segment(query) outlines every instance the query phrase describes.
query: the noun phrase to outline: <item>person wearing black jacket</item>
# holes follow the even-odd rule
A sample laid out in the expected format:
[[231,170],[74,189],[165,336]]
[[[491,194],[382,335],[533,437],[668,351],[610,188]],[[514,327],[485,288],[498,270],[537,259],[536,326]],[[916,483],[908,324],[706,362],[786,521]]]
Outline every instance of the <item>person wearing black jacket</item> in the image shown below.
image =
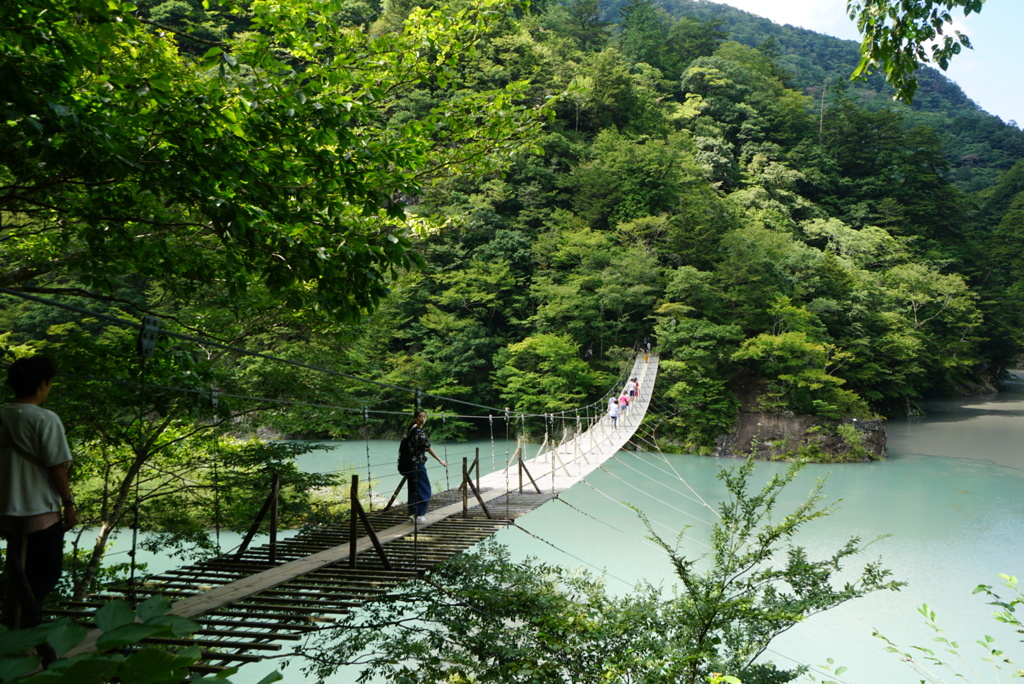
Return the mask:
[[425,515],[427,511],[432,494],[429,478],[426,468],[427,452],[443,466],[447,466],[446,462],[441,459],[432,448],[428,437],[423,427],[427,421],[426,411],[418,408],[414,413],[414,421],[407,432],[407,438],[410,444],[412,455],[412,462],[402,474],[406,476],[408,483],[408,510],[410,521],[416,523],[422,523],[426,521]]

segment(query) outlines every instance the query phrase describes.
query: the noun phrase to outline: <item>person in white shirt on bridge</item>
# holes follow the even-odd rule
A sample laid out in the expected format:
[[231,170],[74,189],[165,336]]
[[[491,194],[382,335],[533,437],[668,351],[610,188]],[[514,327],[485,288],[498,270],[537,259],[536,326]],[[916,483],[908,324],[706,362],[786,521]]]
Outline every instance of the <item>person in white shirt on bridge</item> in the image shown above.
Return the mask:
[[[48,399],[56,371],[53,362],[46,356],[17,359],[8,369],[7,383],[14,391],[16,400],[0,408],[0,535],[8,538],[8,613],[16,612],[12,600],[16,600],[21,607],[20,627],[31,627],[40,622],[42,602],[56,585],[62,572],[64,532],[77,524],[77,515],[69,484],[68,466],[73,462],[62,422],[56,414],[39,406]],[[26,586],[12,588],[15,578]],[[12,620],[12,615],[7,614],[4,621]]]

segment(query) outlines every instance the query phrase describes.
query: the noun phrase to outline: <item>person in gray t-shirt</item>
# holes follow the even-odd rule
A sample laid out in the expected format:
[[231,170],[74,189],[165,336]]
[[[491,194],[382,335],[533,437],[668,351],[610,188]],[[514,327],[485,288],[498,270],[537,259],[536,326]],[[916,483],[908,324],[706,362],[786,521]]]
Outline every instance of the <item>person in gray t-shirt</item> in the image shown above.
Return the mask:
[[[7,383],[14,391],[16,400],[0,408],[0,535],[8,538],[8,559],[17,563],[8,569],[9,599],[4,623],[16,622],[11,599],[18,601],[22,612],[20,627],[34,626],[41,618],[41,604],[57,583],[61,574],[63,557],[63,533],[77,523],[75,503],[70,489],[68,471],[72,458],[61,420],[56,414],[40,406],[48,397],[56,371],[53,362],[45,357],[38,356],[16,360],[8,370]],[[11,592],[12,578],[27,583],[27,587]],[[16,577],[22,565],[16,562],[24,558],[23,577]]]

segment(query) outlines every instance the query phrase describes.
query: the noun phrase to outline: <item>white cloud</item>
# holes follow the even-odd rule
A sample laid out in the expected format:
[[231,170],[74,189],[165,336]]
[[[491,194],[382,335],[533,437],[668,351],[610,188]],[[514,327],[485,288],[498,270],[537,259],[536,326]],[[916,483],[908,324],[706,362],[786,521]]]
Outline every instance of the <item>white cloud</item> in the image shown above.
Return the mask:
[[781,24],[789,24],[846,39],[857,39],[856,27],[846,14],[846,0],[722,0],[727,4],[748,12],[764,17]]

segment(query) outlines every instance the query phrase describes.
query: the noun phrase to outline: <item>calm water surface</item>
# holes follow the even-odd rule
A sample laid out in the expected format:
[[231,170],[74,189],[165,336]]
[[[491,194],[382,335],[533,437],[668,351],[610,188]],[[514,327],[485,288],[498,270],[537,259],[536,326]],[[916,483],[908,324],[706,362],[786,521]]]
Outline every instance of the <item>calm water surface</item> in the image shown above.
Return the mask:
[[[846,682],[901,684],[920,681],[921,677],[884,648],[884,644],[870,634],[876,629],[902,646],[936,646],[916,609],[925,603],[936,612],[947,637],[960,641],[974,666],[982,665],[974,640],[987,633],[998,638],[997,645],[1018,663],[1024,663],[1024,649],[1019,636],[994,621],[984,601],[971,593],[978,584],[999,584],[998,574],[1024,575],[1024,499],[1024,393],[1005,393],[999,396],[931,403],[927,417],[889,423],[889,459],[881,463],[808,467],[789,489],[789,507],[801,501],[817,478],[826,477],[825,498],[839,501],[837,513],[806,528],[797,541],[821,557],[853,535],[868,539],[889,535],[873,544],[865,558],[878,558],[909,586],[900,592],[874,595],[812,618],[774,642],[768,656],[781,664],[799,662],[816,668],[829,658],[848,668],[841,679]],[[645,533],[632,512],[615,502],[629,502],[645,510],[664,537],[689,524],[682,548],[695,556],[707,551],[707,532],[716,515],[700,500],[713,504],[724,495],[715,473],[732,462],[691,456],[670,456],[663,461],[652,456],[620,454],[621,461],[590,479],[596,490],[579,486],[564,497],[597,519],[589,518],[556,501],[522,520],[523,526],[559,547],[559,551],[511,528],[498,536],[520,556],[533,555],[558,563],[607,569],[610,587],[625,590],[639,578],[670,584],[674,575],[662,552],[643,540]],[[756,471],[761,482],[784,466],[760,463]],[[985,674],[978,681],[1001,681]]]

